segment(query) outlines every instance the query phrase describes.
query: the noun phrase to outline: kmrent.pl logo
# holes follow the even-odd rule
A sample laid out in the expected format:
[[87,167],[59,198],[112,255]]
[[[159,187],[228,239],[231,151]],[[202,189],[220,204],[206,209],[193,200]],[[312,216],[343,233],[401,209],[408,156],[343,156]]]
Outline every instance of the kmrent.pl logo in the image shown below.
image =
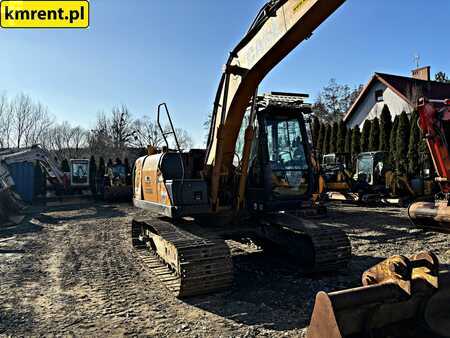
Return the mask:
[[5,0],[0,2],[0,26],[3,28],[89,28],[89,1],[85,0],[67,0],[63,1],[53,0],[30,0],[20,1],[16,0],[10,1]]

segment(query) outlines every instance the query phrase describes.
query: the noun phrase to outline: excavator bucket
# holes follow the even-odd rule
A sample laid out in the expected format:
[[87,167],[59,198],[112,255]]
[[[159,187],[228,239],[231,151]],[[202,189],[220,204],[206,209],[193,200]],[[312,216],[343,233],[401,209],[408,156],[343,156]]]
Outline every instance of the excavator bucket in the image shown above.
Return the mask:
[[450,207],[447,201],[440,202],[417,202],[412,204],[408,209],[408,214],[410,219],[414,225],[421,228],[428,229],[440,232],[450,233]]
[[307,338],[382,338],[409,337],[413,338],[426,337],[450,337],[450,272],[439,272],[439,263],[437,257],[432,253],[421,253],[410,258],[402,256],[393,256],[370,269],[363,274],[363,287],[329,293],[321,292],[317,294]]

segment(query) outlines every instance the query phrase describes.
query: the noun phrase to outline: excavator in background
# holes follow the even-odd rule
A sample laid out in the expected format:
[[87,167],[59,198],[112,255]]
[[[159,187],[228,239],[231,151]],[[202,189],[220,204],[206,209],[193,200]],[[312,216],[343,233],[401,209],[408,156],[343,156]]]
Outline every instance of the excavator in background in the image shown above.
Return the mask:
[[[343,153],[338,157],[332,157],[336,154],[329,154],[325,155],[321,169],[324,182],[324,192],[328,200],[356,203],[367,205],[396,205],[403,206],[408,205],[411,201],[418,197],[431,196],[433,189],[432,181],[426,180],[420,182],[424,184],[415,184],[404,175],[398,175],[389,163],[388,158],[388,153],[380,151],[360,153],[356,158],[356,165],[354,171],[349,165],[341,161],[345,158]],[[334,165],[325,163],[326,160],[332,163],[333,158],[337,160]],[[420,189],[415,186],[422,186]]]
[[132,187],[129,176],[130,174],[128,173],[127,166],[116,160],[116,163],[111,166],[106,168],[106,171],[103,182],[103,197],[105,201],[112,202],[127,202],[132,200]]
[[[214,104],[207,149],[181,152],[166,103],[159,106],[157,120],[166,144],[161,152],[150,151],[148,156],[137,159],[133,172],[133,202],[136,207],[150,211],[148,215],[133,219],[131,226],[132,243],[147,266],[174,295],[181,298],[228,289],[233,281],[231,253],[225,239],[250,240],[261,243],[264,248],[278,248],[300,269],[306,272],[335,271],[346,267],[351,256],[351,249],[348,237],[340,228],[315,219],[323,209],[314,203],[312,198],[317,184],[318,166],[310,146],[304,120],[311,109],[299,95],[276,93],[259,96],[257,90],[260,83],[268,73],[301,42],[311,37],[314,30],[345,2],[345,0],[272,0],[267,3],[258,14],[247,34],[231,53],[221,79]],[[441,297],[434,298],[437,285],[445,285],[447,279],[435,276],[439,263],[426,256],[422,258],[401,258],[400,263],[378,265],[364,281],[371,285],[355,290],[349,290],[344,297],[324,297],[327,308],[317,305],[309,335],[313,337],[370,337],[372,332],[387,325],[403,326],[402,318],[422,318],[427,310],[446,316],[445,303],[440,303]],[[416,293],[416,281],[419,277],[433,284],[433,292]],[[161,127],[160,116],[165,111],[171,129],[168,133]],[[439,332],[442,321],[437,317],[437,325],[430,325],[430,333]],[[372,315],[379,312],[390,319],[381,323]],[[173,136],[177,150],[169,150],[168,135]],[[323,326],[330,326],[335,335],[322,334]],[[397,290],[401,285],[406,292],[397,296]],[[430,300],[435,306],[420,306]],[[364,312],[360,311],[366,303],[369,308]],[[345,307],[348,312],[339,311]]]
[[450,157],[448,140],[450,140],[450,99],[444,100],[429,100],[424,98],[421,99],[418,107],[419,117],[419,126],[426,140],[437,175],[436,180],[440,187],[440,191],[435,197],[434,202],[418,202],[411,204],[408,210],[409,217],[416,226],[437,231],[450,233],[450,208],[449,204],[450,198]]
[[351,155],[347,153],[332,153],[323,155],[320,169],[321,175],[320,179],[321,181],[319,193],[327,200],[338,201],[347,201],[354,202],[360,200],[360,196],[354,190],[353,172]]
[[31,146],[33,147],[11,151],[5,151],[0,154],[0,162],[2,165],[2,176],[5,177],[5,185],[9,190],[13,190],[16,184],[9,170],[8,166],[18,163],[29,162],[33,163],[37,162],[44,171],[50,190],[44,200],[47,205],[57,205],[67,203],[74,203],[80,201],[80,196],[90,195],[89,190],[89,160],[79,159],[74,159],[70,161],[71,171],[69,175],[61,171],[57,164],[49,152],[38,145]]

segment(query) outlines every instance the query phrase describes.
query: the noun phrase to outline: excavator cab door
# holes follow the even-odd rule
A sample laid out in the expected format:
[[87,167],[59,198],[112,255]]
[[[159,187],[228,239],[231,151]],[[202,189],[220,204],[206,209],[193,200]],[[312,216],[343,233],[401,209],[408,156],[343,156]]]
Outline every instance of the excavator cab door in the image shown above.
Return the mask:
[[252,155],[253,160],[250,167],[249,183],[247,196],[250,200],[249,206],[267,209],[279,209],[281,203],[286,209],[299,207],[299,201],[309,200],[314,186],[312,167],[310,160],[310,150],[303,115],[298,111],[284,110],[276,110],[258,114],[258,132],[255,141],[257,143]]

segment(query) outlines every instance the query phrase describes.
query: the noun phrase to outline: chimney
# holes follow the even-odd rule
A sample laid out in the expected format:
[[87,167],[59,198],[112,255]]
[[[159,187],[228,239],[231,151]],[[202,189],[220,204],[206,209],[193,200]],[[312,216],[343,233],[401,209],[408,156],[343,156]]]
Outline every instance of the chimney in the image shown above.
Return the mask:
[[429,66],[425,67],[423,67],[412,70],[412,77],[415,79],[429,81],[431,80],[431,67]]

